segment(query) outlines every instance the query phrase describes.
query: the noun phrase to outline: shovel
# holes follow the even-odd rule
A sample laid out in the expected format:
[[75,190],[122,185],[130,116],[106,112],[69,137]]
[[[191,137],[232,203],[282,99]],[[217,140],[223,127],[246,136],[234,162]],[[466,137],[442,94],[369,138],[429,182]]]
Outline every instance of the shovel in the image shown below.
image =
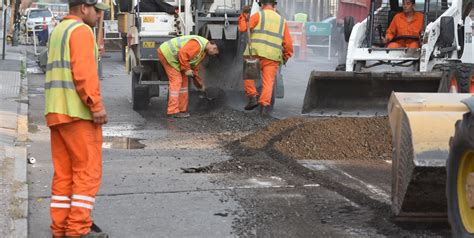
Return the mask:
[[244,58],[243,72],[243,76],[244,80],[260,80],[261,78],[260,66],[259,59],[253,57],[252,52],[252,47],[250,34],[249,19],[247,22],[248,48],[249,46],[249,56],[248,58]]
[[215,97],[208,95],[210,94],[206,91],[202,91],[202,93],[198,96],[202,99],[205,99],[211,101],[215,99]]
[[[204,90],[205,91],[200,91],[199,98],[204,99],[211,101],[215,99],[217,97],[210,95],[210,93],[208,91]],[[190,82],[194,82],[195,79],[194,76],[188,76],[189,83]]]

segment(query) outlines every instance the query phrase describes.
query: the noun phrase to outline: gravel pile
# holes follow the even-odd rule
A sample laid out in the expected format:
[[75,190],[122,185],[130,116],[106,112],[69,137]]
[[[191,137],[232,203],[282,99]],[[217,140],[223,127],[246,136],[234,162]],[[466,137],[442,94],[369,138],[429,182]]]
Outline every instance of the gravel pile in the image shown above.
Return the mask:
[[257,149],[274,150],[289,158],[300,160],[343,160],[360,159],[364,160],[381,159],[390,159],[391,153],[391,136],[389,124],[387,117],[375,117],[371,118],[330,118],[324,119],[302,118],[292,118],[274,122],[260,130],[243,138],[240,143],[244,148],[253,149]]

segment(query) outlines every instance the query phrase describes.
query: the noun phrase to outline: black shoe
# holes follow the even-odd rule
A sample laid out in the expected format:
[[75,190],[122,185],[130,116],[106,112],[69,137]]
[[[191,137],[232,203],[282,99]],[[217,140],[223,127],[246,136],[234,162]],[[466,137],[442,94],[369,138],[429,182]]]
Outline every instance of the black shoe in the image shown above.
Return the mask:
[[248,103],[245,107],[244,109],[247,110],[252,110],[258,106],[257,98],[255,97],[249,97],[249,99]]
[[99,227],[94,223],[93,223],[91,227],[90,226],[91,231],[100,232],[102,232],[101,228]]

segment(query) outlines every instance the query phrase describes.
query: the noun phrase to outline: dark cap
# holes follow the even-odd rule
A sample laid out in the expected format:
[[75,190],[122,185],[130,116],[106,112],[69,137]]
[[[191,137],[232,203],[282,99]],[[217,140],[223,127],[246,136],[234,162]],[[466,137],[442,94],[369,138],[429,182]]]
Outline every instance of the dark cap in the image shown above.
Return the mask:
[[103,0],[68,0],[69,6],[74,6],[82,4],[84,4],[88,5],[93,6],[98,9],[101,10],[108,10],[109,8],[109,6],[108,6],[101,1]]

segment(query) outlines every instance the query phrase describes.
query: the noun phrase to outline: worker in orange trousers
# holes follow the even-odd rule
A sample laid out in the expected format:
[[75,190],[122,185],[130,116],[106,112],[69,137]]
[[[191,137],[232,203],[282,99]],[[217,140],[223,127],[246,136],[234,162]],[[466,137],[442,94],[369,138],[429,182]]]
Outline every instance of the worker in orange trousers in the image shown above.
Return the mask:
[[185,36],[177,37],[166,42],[162,43],[157,51],[160,61],[167,75],[169,82],[169,92],[167,114],[169,116],[177,118],[186,118],[191,115],[187,112],[188,98],[188,77],[193,78],[193,82],[200,92],[205,90],[204,82],[199,75],[199,67],[206,54],[213,56],[218,54],[219,50],[215,42],[207,40],[203,37],[196,35],[189,35]]
[[[291,38],[288,27],[285,20],[275,10],[276,3],[275,0],[260,0],[260,4],[261,8],[260,12],[253,14],[250,18],[247,26],[247,18],[249,17],[251,6],[244,6],[242,13],[239,17],[239,32],[246,32],[248,26],[251,32],[250,36],[252,43],[252,56],[260,59],[260,68],[262,76],[262,91],[257,103],[258,93],[256,89],[254,80],[244,79],[244,88],[249,101],[244,110],[252,110],[260,104],[260,113],[269,115],[275,77],[281,64],[284,64],[293,54],[293,47]],[[244,53],[244,57],[249,57],[250,53],[248,46]]]
[[108,9],[108,6],[96,0],[69,0],[70,13],[57,25],[50,38],[48,49],[48,61],[45,82],[45,112],[46,122],[51,132],[51,148],[54,171],[52,182],[52,193],[50,207],[52,236],[56,238],[63,237],[100,237],[105,238],[109,236],[96,227],[90,217],[101,182],[102,170],[102,124],[107,123],[108,117],[102,102],[98,74],[97,68],[98,50],[92,29],[97,24],[101,11]]
[[386,36],[383,40],[387,45],[388,48],[420,48],[420,40],[412,39],[402,39],[395,41],[391,42],[395,37],[400,36],[406,36],[419,37],[422,30],[424,14],[415,11],[415,0],[403,0],[403,12],[396,14],[386,32]]

